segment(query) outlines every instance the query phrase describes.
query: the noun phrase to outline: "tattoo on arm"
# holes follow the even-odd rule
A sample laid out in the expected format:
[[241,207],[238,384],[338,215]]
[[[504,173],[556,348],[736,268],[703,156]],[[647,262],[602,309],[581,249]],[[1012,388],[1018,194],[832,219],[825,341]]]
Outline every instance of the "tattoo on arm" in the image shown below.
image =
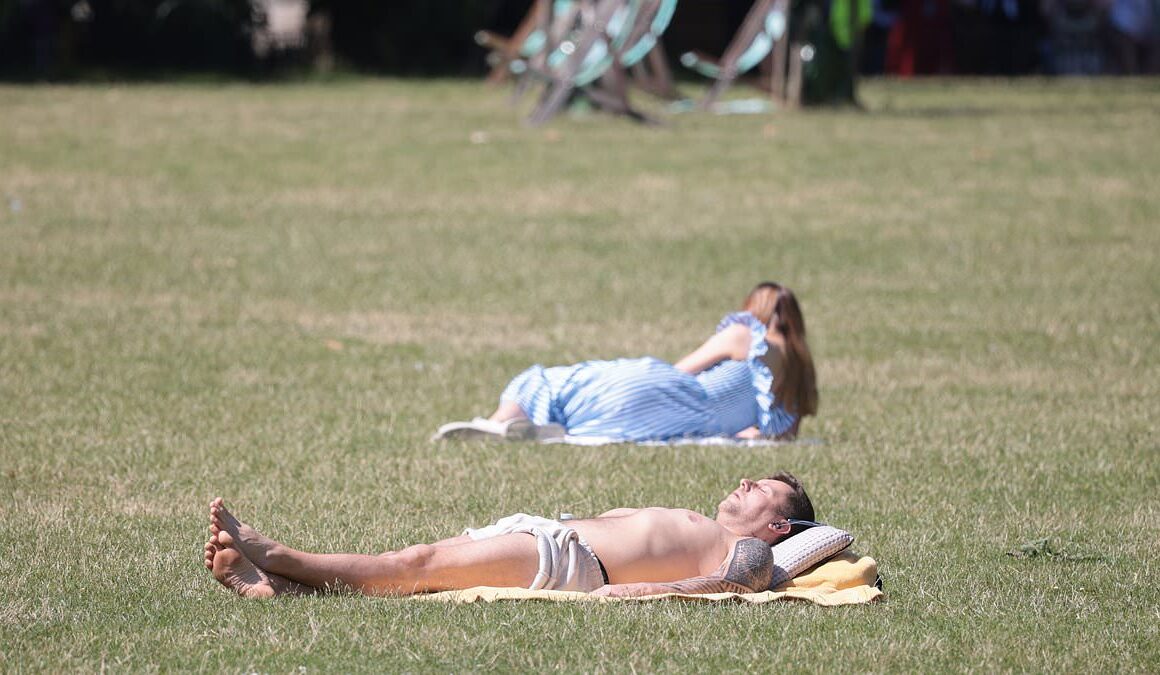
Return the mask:
[[769,544],[759,539],[753,538],[748,538],[739,541],[735,546],[732,560],[727,560],[728,568],[724,576],[726,580],[736,583],[757,592],[768,590],[773,574],[773,554]]
[[726,592],[740,593],[761,592],[768,590],[773,572],[773,557],[769,544],[755,538],[748,538],[738,541],[731,557],[726,559],[717,573],[711,576],[699,577],[661,584],[674,592],[688,594],[700,594]]

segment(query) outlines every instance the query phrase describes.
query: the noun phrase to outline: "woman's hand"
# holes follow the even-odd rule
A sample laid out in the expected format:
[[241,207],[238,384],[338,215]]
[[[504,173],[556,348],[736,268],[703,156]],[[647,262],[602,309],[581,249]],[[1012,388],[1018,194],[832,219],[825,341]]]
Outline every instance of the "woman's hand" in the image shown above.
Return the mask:
[[741,440],[754,440],[763,438],[763,437],[759,429],[755,426],[751,426],[739,432],[734,437]]

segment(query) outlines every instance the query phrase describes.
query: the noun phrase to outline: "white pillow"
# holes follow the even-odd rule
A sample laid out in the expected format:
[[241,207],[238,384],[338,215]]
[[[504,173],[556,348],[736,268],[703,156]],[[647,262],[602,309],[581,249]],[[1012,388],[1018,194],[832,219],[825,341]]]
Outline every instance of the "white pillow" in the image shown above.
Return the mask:
[[771,546],[774,559],[773,575],[770,584],[771,590],[781,585],[817,564],[829,558],[850,546],[854,537],[846,531],[827,525],[819,525],[806,529]]

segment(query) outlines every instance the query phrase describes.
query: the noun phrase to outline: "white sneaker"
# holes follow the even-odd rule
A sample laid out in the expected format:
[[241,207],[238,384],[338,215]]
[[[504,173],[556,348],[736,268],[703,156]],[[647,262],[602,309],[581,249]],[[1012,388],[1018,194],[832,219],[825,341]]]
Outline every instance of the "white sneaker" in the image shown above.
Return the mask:
[[430,440],[532,440],[543,441],[562,440],[566,433],[562,425],[552,423],[539,426],[524,418],[515,419],[504,422],[496,422],[479,417],[469,421],[453,422],[442,425]]

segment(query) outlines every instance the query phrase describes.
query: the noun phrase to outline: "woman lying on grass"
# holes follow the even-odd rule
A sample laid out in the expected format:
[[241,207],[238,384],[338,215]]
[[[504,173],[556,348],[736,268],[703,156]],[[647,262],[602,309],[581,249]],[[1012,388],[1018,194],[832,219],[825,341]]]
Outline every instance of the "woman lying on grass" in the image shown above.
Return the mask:
[[585,362],[575,365],[545,368],[536,364],[514,378],[501,395],[499,407],[489,418],[443,425],[435,438],[465,438],[550,439],[567,435],[623,441],[665,440],[683,437],[795,438],[802,416],[817,414],[817,393],[814,367],[806,339],[806,329],[799,305],[791,289],[769,281],[756,286],[745,299],[741,311],[726,315],[711,338],[673,365],[652,357]]

